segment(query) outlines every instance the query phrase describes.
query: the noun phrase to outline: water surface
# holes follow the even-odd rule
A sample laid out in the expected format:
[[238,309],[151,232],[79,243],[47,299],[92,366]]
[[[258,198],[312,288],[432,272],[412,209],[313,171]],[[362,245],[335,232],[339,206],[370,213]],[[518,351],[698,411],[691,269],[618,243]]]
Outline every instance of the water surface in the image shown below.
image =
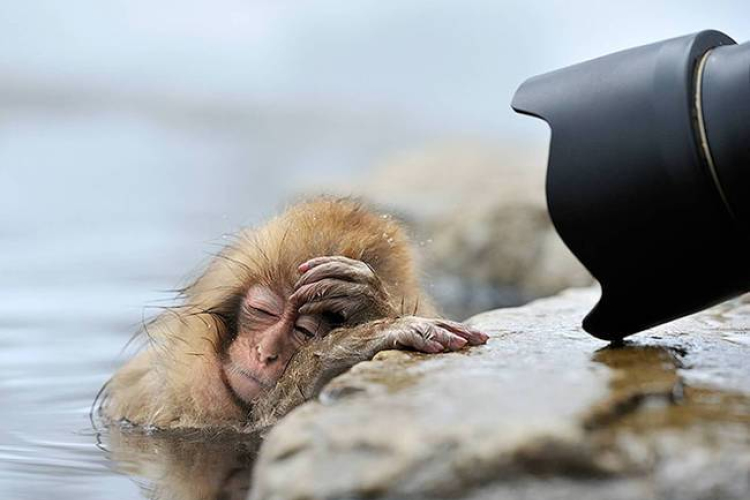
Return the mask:
[[[337,161],[324,162],[329,147],[324,140],[318,149],[301,147],[312,137],[283,124],[258,128],[252,120],[222,127],[221,123],[177,122],[124,110],[78,110],[0,109],[0,373],[0,499],[30,499],[243,498],[250,478],[249,470],[257,441],[226,437],[209,441],[195,436],[146,436],[100,433],[92,427],[88,412],[101,385],[132,352],[122,349],[144,319],[156,314],[158,307],[171,303],[173,289],[182,285],[222,246],[225,234],[259,221],[279,210],[290,195],[299,191],[308,172],[339,177],[357,172],[347,164],[367,165],[383,150],[359,143],[339,148]],[[288,151],[272,139],[284,130],[290,134]]]

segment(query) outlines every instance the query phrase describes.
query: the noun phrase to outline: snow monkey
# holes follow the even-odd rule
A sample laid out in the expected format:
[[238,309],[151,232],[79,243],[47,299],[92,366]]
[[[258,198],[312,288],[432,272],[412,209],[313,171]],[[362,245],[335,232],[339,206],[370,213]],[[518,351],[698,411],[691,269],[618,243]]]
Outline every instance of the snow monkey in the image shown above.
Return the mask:
[[123,366],[103,388],[99,411],[105,420],[166,429],[187,428],[233,428],[245,430],[268,426],[305,400],[315,397],[326,383],[355,364],[388,349],[409,349],[432,354],[486,343],[488,336],[465,325],[440,318],[420,289],[411,246],[402,227],[389,216],[379,214],[350,199],[318,198],[293,206],[260,228],[244,230],[212,260],[203,274],[180,292],[180,304],[166,310],[143,328],[148,340],[145,349]]

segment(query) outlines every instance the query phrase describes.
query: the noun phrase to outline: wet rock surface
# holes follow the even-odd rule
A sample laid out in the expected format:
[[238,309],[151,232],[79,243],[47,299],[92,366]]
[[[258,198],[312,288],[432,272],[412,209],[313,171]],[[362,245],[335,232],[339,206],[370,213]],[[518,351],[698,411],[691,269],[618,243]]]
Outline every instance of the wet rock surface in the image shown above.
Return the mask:
[[493,335],[487,345],[456,353],[434,356],[388,351],[332,381],[318,400],[299,407],[269,432],[253,474],[251,499],[413,498],[530,499],[662,499],[746,498],[750,489],[750,335],[750,304],[740,299],[641,334],[621,346],[611,346],[584,333],[578,324],[599,295],[595,289],[578,289],[516,309],[497,310],[475,316],[470,322]]

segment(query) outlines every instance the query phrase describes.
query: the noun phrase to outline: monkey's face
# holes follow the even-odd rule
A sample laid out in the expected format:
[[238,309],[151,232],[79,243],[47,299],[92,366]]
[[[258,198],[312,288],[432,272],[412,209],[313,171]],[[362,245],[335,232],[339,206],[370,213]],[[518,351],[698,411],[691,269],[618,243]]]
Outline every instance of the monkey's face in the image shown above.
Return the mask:
[[264,390],[273,387],[284,371],[290,360],[303,344],[313,337],[324,335],[329,328],[322,318],[316,315],[301,315],[291,301],[266,287],[257,285],[250,288],[243,300],[238,315],[236,336],[228,348],[223,367],[227,382],[236,396],[246,402],[250,402]]

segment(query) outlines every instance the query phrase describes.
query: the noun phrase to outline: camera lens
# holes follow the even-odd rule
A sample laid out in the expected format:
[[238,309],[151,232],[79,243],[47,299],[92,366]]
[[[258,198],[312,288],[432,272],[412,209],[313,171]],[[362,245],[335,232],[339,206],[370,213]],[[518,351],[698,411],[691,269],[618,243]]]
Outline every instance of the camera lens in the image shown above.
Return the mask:
[[546,185],[549,214],[561,238],[602,286],[602,298],[582,322],[585,330],[599,338],[614,340],[697,311],[750,290],[750,84],[750,44],[739,45],[724,33],[710,30],[615,53],[529,79],[518,90],[511,104],[516,111],[545,119],[552,129]]

